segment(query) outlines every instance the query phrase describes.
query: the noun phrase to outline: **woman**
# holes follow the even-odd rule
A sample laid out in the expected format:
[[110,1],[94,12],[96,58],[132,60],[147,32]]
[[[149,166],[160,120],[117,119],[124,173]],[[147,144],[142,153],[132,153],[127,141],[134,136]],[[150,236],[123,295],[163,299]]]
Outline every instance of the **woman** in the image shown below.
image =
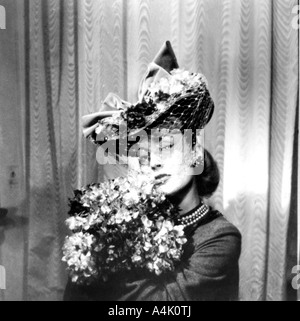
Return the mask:
[[[111,95],[105,104],[106,107],[118,105],[122,112],[103,111],[84,118],[84,134],[95,142],[103,144],[114,141],[119,143],[119,154],[125,145],[120,143],[124,137],[130,139],[126,153],[138,160],[138,171],[148,171],[154,177],[156,186],[180,209],[179,216],[173,219],[185,226],[185,234],[188,241],[184,246],[184,253],[180,262],[172,272],[162,273],[159,277],[143,270],[134,270],[118,274],[107,282],[100,282],[88,287],[74,285],[69,281],[65,293],[64,300],[150,300],[155,301],[164,300],[237,300],[239,279],[238,259],[240,255],[241,239],[240,232],[219,213],[206,205],[204,199],[212,194],[218,186],[219,176],[217,165],[208,151],[204,150],[199,129],[203,129],[212,116],[214,105],[202,75],[178,71],[178,65],[173,51],[168,41],[156,57],[140,87],[140,101],[133,107]],[[126,120],[126,130],[121,130],[121,120]],[[169,77],[167,83],[164,77]]]

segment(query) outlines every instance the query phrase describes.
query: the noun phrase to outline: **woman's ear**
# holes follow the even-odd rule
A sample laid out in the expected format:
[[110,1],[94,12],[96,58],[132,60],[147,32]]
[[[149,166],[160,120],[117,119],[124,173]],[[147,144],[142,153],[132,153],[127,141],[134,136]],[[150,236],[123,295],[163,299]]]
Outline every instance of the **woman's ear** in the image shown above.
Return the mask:
[[200,129],[202,130],[197,130],[196,135],[196,140],[195,144],[193,148],[192,157],[192,166],[194,169],[194,175],[199,175],[203,172],[204,168],[204,129]]

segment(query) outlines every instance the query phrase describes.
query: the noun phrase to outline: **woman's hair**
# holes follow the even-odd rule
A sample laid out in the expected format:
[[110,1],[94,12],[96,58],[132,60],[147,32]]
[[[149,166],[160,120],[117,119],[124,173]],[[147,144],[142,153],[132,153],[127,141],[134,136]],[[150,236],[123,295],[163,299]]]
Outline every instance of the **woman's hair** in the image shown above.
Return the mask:
[[199,175],[195,176],[198,192],[201,197],[208,197],[212,195],[216,190],[218,186],[220,179],[220,175],[217,163],[216,162],[210,153],[205,149],[204,150],[204,168],[203,172]]

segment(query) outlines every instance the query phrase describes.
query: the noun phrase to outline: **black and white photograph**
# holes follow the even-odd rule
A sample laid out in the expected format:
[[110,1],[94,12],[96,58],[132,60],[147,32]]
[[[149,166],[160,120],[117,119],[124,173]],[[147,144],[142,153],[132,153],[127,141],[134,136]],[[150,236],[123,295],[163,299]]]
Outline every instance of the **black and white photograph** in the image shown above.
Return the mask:
[[182,318],[196,317],[201,308],[195,301],[300,301],[299,174],[300,34],[300,0],[0,0],[0,301],[98,301],[102,317],[123,317],[143,318],[176,316]]

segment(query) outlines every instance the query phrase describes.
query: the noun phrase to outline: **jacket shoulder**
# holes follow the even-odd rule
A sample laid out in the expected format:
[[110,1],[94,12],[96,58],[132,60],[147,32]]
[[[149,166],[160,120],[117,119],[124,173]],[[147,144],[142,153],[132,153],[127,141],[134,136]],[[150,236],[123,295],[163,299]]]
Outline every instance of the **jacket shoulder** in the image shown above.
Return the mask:
[[225,251],[227,251],[235,256],[239,257],[241,249],[241,239],[242,239],[240,231],[219,212],[217,211],[212,211],[209,218],[197,227],[193,236],[195,248],[208,247],[208,246],[213,247],[215,246],[220,247]]

